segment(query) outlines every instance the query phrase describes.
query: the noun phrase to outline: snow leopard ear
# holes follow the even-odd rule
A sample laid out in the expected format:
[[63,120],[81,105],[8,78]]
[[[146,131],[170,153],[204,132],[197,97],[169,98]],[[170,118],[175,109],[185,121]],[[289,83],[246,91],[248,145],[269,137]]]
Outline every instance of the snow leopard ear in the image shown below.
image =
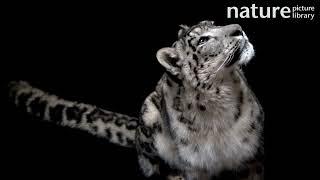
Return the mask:
[[156,56],[160,64],[170,73],[175,76],[179,74],[180,72],[180,68],[178,64],[177,63],[180,59],[178,54],[175,48],[167,47],[159,50],[158,51]]
[[179,27],[181,28],[178,33],[178,38],[181,38],[189,29],[189,27],[185,25],[180,25]]

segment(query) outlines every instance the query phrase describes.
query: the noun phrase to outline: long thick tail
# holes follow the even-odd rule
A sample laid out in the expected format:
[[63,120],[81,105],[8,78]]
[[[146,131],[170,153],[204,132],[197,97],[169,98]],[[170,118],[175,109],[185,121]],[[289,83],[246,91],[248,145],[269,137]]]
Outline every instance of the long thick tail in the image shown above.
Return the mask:
[[12,99],[17,107],[38,118],[56,123],[60,125],[83,130],[95,135],[106,138],[112,143],[127,147],[131,147],[134,146],[134,142],[135,134],[138,123],[137,118],[129,117],[129,116],[104,110],[92,105],[69,101],[60,98],[54,95],[51,95],[41,90],[31,86],[26,81],[14,81],[9,84],[9,93],[10,99]]

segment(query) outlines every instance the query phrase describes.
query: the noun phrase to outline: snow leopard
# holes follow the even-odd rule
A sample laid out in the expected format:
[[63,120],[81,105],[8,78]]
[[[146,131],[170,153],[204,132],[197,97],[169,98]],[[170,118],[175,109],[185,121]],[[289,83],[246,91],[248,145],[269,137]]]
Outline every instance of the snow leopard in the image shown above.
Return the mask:
[[262,180],[264,176],[264,160],[263,135],[264,113],[261,105],[249,86],[241,67],[245,65],[254,57],[255,51],[246,34],[239,24],[219,26],[212,21],[202,21],[192,26],[180,25],[177,40],[170,46],[159,49],[156,55],[159,64],[164,67],[164,72],[153,91],[146,98],[142,105],[139,117],[132,117],[100,108],[96,106],[80,102],[66,100],[37,88],[24,81],[12,81],[9,85],[9,97],[16,106],[35,117],[64,126],[83,130],[103,138],[107,141],[121,146],[135,149],[137,153],[137,160],[144,176],[149,178],[160,177],[167,179],[201,180],[218,179],[235,179]]

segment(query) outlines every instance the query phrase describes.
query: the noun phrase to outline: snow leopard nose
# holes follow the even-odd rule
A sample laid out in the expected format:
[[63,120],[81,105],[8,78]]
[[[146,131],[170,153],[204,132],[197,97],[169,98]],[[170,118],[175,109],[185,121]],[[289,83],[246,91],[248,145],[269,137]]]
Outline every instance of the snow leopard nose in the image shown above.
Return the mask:
[[233,24],[225,26],[227,33],[228,34],[230,35],[228,36],[234,37],[239,36],[243,36],[243,32],[241,26],[237,24]]

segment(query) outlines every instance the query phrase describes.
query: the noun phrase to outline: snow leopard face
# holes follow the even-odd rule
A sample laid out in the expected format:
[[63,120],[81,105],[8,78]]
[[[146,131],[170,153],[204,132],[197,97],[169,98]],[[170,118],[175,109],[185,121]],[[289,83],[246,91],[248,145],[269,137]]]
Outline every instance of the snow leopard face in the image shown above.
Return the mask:
[[254,55],[254,50],[246,35],[242,29],[238,24],[234,24],[223,26],[217,26],[211,21],[203,21],[198,24],[189,28],[186,26],[181,26],[182,28],[178,34],[178,40],[174,43],[172,47],[163,48],[158,51],[157,54],[158,61],[162,64],[171,75],[175,76],[179,79],[183,80],[195,88],[210,89],[217,76],[239,65],[246,64]]

